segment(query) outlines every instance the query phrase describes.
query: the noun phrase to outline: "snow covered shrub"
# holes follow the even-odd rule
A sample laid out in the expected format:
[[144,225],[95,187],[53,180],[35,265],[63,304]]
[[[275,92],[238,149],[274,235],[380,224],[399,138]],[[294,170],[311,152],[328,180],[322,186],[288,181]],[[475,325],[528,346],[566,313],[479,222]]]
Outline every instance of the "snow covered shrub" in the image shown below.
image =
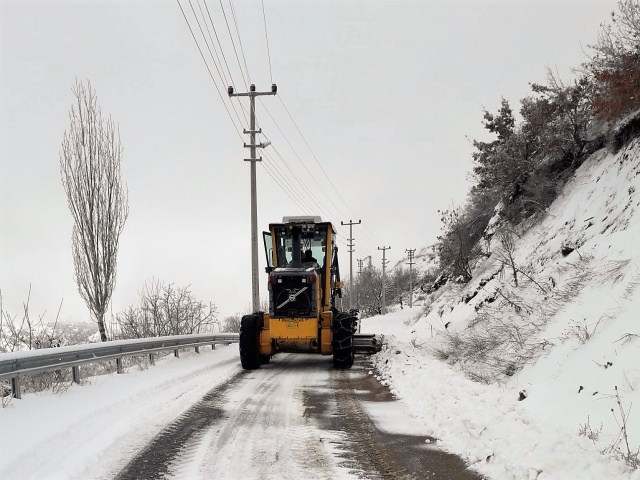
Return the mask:
[[226,333],[240,333],[241,315],[237,314],[235,315],[226,317],[222,323],[222,331]]
[[467,282],[472,278],[473,270],[477,264],[484,256],[483,252],[478,243],[489,219],[483,224],[479,219],[466,214],[463,209],[454,209],[441,212],[442,233],[438,238],[439,243],[435,247],[440,269],[451,272],[452,278],[461,278],[463,282]]
[[[136,356],[132,356],[124,357],[122,359],[123,368],[136,367],[140,370],[145,370],[149,368],[152,364],[151,357],[148,355],[140,355]],[[154,354],[157,355],[162,356],[162,354]],[[163,355],[167,355],[166,351]]]
[[11,389],[7,382],[2,381],[4,382],[0,382],[0,404],[1,408],[5,408],[9,407],[12,403],[13,398],[11,394]]
[[535,322],[530,308],[527,313],[521,310],[518,314],[505,317],[501,312],[505,305],[493,309],[485,309],[468,328],[458,332],[447,331],[442,342],[431,344],[429,348],[435,356],[452,364],[457,364],[471,378],[488,384],[504,376],[511,376],[518,370],[538,357],[541,352],[550,345],[548,341],[537,336],[543,322]]
[[[29,288],[29,293],[23,305],[23,314],[21,319],[2,309],[1,294],[0,298],[0,353],[29,350],[36,350],[60,347],[67,343],[62,333],[58,327],[58,317],[60,313],[58,309],[58,315],[53,323],[45,323],[44,314],[39,316],[37,320],[31,318],[29,307],[31,288]],[[23,376],[21,380],[21,386],[25,392],[35,392],[50,389],[55,393],[65,391],[71,383],[70,371],[62,370],[52,371]],[[4,388],[0,387],[0,394],[4,395]]]
[[579,427],[578,435],[585,437],[592,441],[595,445],[599,438],[602,432],[603,428],[602,422],[599,428],[593,429],[590,424],[590,419],[588,416],[585,424],[580,424]]
[[587,324],[586,318],[582,320],[582,322],[572,320],[567,328],[560,337],[562,341],[569,339],[576,339],[580,345],[585,344],[595,333],[602,319],[598,320],[595,324]]
[[[354,281],[354,287],[356,298],[355,304],[359,310],[362,318],[365,318],[382,314],[382,293],[383,283],[381,270],[371,265],[367,265]],[[347,295],[343,297],[343,303],[348,304],[349,300],[348,296],[350,292],[347,289]]]
[[51,389],[52,393],[62,393],[68,390],[72,384],[71,369],[68,368],[48,372],[44,372],[21,377],[21,387],[24,392],[38,392]]
[[607,447],[603,450],[602,454],[609,454],[624,461],[630,467],[634,469],[640,469],[640,445],[635,449],[629,446],[628,431],[628,420],[630,416],[631,404],[625,412],[620,396],[617,385],[615,388],[615,397],[618,413],[613,407],[611,411],[620,429],[618,434]]
[[40,315],[37,320],[32,319],[30,313],[29,306],[31,287],[29,287],[29,293],[26,301],[23,305],[23,314],[21,319],[2,309],[2,299],[0,291],[0,353],[7,352],[38,349],[62,346],[65,342],[58,328],[58,317],[60,313],[60,308],[58,311],[58,315],[53,323],[47,324],[44,321],[44,314]]

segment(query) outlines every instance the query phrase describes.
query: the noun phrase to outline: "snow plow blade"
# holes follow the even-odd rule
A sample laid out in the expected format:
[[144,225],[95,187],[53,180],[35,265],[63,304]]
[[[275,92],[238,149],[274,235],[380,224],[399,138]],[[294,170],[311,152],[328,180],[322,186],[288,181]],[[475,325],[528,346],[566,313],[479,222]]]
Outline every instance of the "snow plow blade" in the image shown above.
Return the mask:
[[375,354],[381,350],[384,339],[384,335],[366,334],[354,334],[353,339],[353,345],[355,353],[360,353]]

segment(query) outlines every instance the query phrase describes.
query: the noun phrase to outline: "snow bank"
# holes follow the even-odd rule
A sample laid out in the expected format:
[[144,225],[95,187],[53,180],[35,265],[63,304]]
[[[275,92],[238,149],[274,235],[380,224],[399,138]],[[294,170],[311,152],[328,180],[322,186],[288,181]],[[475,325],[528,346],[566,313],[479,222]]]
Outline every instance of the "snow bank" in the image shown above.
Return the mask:
[[[388,348],[375,358],[381,377],[446,449],[463,456],[476,470],[497,479],[640,479],[640,471],[631,471],[619,457],[628,451],[620,430],[624,409],[630,451],[637,452],[640,447],[640,294],[637,287],[640,282],[640,217],[636,214],[640,203],[640,138],[615,154],[603,150],[592,155],[580,168],[540,222],[517,235],[513,255],[516,266],[529,276],[520,274],[517,288],[509,268],[502,269],[497,241],[492,256],[478,268],[475,278],[466,286],[449,284],[425,300],[424,306],[362,321],[364,331],[392,335]],[[455,340],[475,338],[495,339],[505,334],[514,335],[489,352],[465,359],[455,356]],[[434,352],[448,359],[448,363],[435,359]],[[469,377],[491,382],[487,384],[473,382]]]
[[13,402],[8,408],[0,409],[0,478],[5,480],[14,479],[81,479],[105,477],[110,472],[119,471],[121,459],[131,457],[131,451],[140,448],[211,389],[224,382],[240,369],[238,361],[238,344],[213,350],[203,349],[200,354],[184,352],[180,358],[168,356],[158,361],[156,366],[141,371],[132,366],[125,375],[107,375],[83,380],[93,385],[72,386],[62,394],[47,392],[24,395],[22,400]]

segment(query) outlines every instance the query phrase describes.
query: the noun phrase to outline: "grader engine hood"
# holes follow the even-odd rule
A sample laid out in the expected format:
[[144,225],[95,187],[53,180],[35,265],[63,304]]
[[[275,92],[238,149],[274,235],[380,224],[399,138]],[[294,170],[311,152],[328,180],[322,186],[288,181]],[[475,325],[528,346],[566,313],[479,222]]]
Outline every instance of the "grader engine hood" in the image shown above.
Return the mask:
[[276,268],[271,273],[269,277],[270,309],[269,313],[271,318],[311,318],[317,316],[317,288],[318,276],[314,268]]

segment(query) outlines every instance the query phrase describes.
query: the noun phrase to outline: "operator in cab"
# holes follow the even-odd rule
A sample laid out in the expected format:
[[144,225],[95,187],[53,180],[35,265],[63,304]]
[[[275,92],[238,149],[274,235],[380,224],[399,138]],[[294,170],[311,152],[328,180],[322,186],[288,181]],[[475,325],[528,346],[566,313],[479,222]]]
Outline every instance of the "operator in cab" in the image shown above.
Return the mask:
[[312,263],[318,266],[318,264],[317,260],[313,257],[311,249],[307,249],[304,253],[304,255],[302,259],[303,264]]

